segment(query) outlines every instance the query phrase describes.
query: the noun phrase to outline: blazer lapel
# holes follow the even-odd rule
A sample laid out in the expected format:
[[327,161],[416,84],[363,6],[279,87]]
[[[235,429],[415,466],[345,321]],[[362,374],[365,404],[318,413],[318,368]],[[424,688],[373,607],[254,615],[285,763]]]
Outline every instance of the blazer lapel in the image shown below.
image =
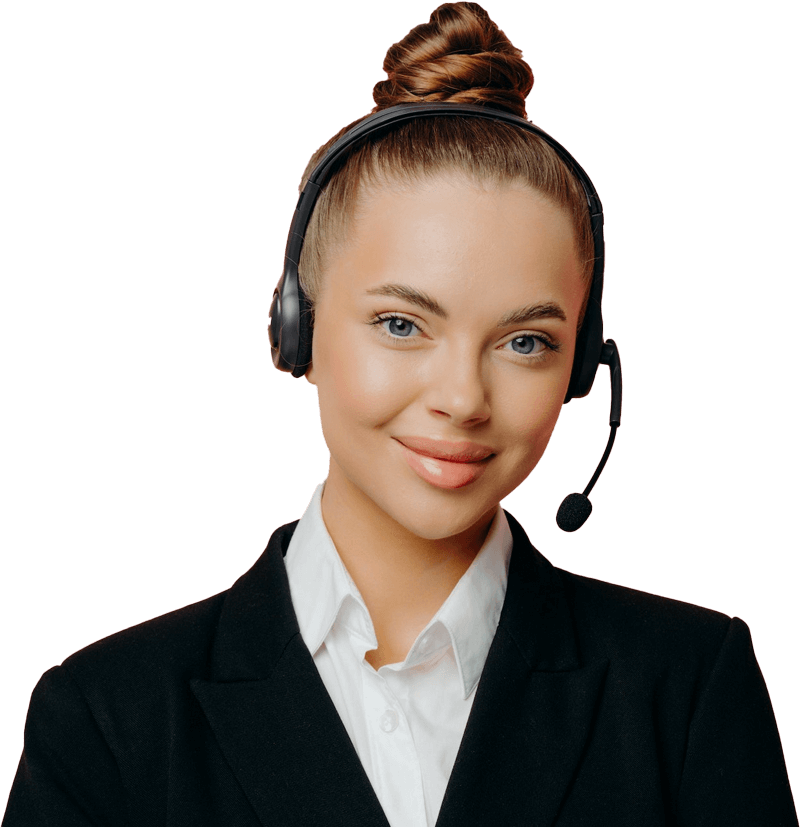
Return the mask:
[[296,523],[278,529],[261,558],[233,587],[225,600],[212,653],[212,680],[191,680],[192,691],[201,705],[222,752],[263,825],[324,825],[356,824],[368,827],[389,827],[386,818],[343,725],[301,637],[292,606],[283,558]]
[[475,700],[437,822],[437,827],[462,827],[469,824],[494,824],[551,827],[577,770],[591,727],[608,665],[607,660],[580,666],[573,624],[560,573],[532,547],[520,525],[507,514],[514,540],[506,597],[498,628],[477,689]]
[[[325,825],[356,824],[360,827],[388,827],[388,823],[354,749],[299,632],[291,601],[283,558],[296,523],[277,530],[261,558],[231,589],[223,606],[212,653],[210,678],[190,682],[222,752],[263,825]],[[518,523],[507,514],[514,538],[506,599],[438,819],[437,827],[493,824],[552,827],[577,769],[589,735],[608,664],[606,660],[583,665],[579,661],[572,619],[560,573],[532,547]]]

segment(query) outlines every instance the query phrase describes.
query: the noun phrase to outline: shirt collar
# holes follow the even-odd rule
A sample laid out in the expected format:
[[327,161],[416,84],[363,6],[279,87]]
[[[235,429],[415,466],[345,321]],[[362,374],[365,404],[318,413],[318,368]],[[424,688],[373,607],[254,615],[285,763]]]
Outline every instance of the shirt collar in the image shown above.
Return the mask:
[[[505,512],[499,507],[482,548],[443,604],[416,640],[403,663],[391,667],[397,669],[422,665],[452,644],[465,699],[475,689],[496,630],[505,597],[508,567],[513,541]],[[367,651],[377,646],[374,630],[362,597],[340,558],[322,518],[321,505],[323,483],[317,487],[306,510],[296,528],[285,557],[291,596],[303,640],[313,657],[324,641],[343,608],[347,604],[348,630],[364,639]]]

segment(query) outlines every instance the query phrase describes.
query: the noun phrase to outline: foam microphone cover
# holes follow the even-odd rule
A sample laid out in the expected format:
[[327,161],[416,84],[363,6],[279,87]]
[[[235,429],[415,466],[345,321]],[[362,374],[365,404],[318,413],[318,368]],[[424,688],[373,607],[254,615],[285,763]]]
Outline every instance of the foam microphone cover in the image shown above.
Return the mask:
[[574,493],[567,496],[563,501],[557,513],[556,520],[559,527],[566,532],[572,532],[577,530],[585,523],[592,511],[592,505],[587,496],[579,493]]

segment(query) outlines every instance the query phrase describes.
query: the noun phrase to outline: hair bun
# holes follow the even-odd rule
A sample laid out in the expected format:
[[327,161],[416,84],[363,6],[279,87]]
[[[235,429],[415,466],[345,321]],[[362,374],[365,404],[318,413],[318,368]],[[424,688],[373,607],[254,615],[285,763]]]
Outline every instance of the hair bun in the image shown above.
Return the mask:
[[533,84],[532,71],[519,50],[513,45],[479,4],[471,2],[444,3],[432,13],[429,23],[417,26],[388,50],[383,66],[389,78],[374,85],[373,95],[376,105],[374,112],[402,103],[429,101],[446,101],[491,105],[526,118],[525,99]]

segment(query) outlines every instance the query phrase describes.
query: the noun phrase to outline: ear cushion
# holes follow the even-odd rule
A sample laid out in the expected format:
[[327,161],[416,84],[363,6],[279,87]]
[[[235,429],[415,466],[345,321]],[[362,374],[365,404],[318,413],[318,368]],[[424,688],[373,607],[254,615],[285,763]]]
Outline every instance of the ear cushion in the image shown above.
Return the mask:
[[565,402],[569,402],[572,398],[580,398],[585,396],[590,392],[599,365],[603,342],[603,328],[599,305],[590,297],[582,325],[577,338],[572,372]]
[[312,358],[313,323],[313,311],[309,302],[302,289],[298,285],[298,299],[299,303],[298,314],[298,347],[295,366],[291,374],[296,377],[300,377],[307,371],[311,364]]

